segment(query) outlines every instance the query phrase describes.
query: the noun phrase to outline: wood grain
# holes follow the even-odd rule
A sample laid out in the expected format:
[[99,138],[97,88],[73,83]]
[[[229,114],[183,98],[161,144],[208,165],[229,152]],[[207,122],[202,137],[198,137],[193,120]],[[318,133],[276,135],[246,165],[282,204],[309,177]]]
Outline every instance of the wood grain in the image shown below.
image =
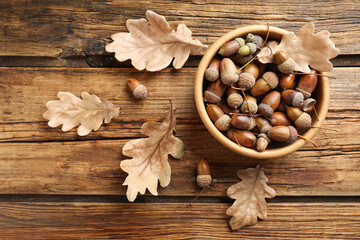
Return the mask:
[[268,220],[260,221],[254,226],[248,226],[237,231],[231,231],[228,222],[230,218],[224,214],[230,204],[194,204],[190,207],[185,203],[157,203],[145,204],[97,203],[0,203],[0,237],[5,239],[125,239],[244,239],[262,239],[266,238],[277,239],[358,239],[360,232],[360,203],[328,203],[268,204]]
[[328,30],[332,33],[331,37],[340,49],[342,54],[360,54],[359,38],[360,34],[359,23],[360,23],[358,1],[322,1],[321,4],[309,0],[288,2],[280,1],[251,1],[241,5],[236,1],[219,0],[167,1],[163,0],[155,1],[115,1],[87,1],[75,0],[70,2],[61,0],[51,1],[36,1],[15,0],[0,2],[0,19],[7,19],[0,26],[0,31],[2,35],[0,39],[0,56],[23,56],[63,58],[76,55],[89,54],[105,54],[104,47],[113,33],[126,30],[125,24],[127,19],[136,19],[145,17],[146,10],[150,9],[165,16],[173,29],[180,23],[186,24],[192,31],[194,37],[207,44],[213,43],[218,37],[235,28],[251,24],[267,24],[297,32],[302,25],[307,22],[314,22],[316,26],[316,31]]
[[[172,167],[172,181],[169,187],[160,190],[160,195],[171,196],[194,196],[200,191],[195,184],[195,167],[198,160],[205,157],[211,165],[213,175],[219,182],[205,195],[216,196],[224,196],[226,188],[238,180],[236,176],[237,169],[253,166],[260,162],[237,155],[229,151],[212,138],[200,121],[193,102],[193,77],[196,69],[187,68],[176,71],[168,68],[160,73],[139,72],[133,69],[78,69],[56,68],[0,68],[0,100],[3,104],[1,120],[0,169],[0,193],[47,194],[100,194],[123,195],[127,189],[121,185],[126,175],[119,167],[120,161],[126,157],[121,155],[121,147],[130,139],[141,137],[139,130],[144,122],[149,120],[162,121],[163,113],[169,106],[167,99],[171,99],[177,109],[177,135],[184,141],[186,150],[183,160],[169,160]],[[331,79],[331,95],[330,112],[322,130],[314,139],[320,147],[315,148],[309,145],[299,151],[284,158],[262,161],[271,184],[281,196],[347,195],[360,195],[360,189],[357,182],[360,177],[359,158],[360,140],[354,132],[360,131],[359,99],[360,100],[359,88],[360,68],[337,68],[330,74],[337,79]],[[89,91],[107,99],[121,106],[122,112],[120,118],[85,137],[76,136],[75,129],[65,134],[58,128],[49,128],[42,117],[46,101],[56,99],[57,91],[70,91],[79,96],[82,91]],[[130,98],[125,86],[125,80],[130,77],[134,77],[142,81],[148,86],[151,93],[145,109],[142,113],[143,103]]]

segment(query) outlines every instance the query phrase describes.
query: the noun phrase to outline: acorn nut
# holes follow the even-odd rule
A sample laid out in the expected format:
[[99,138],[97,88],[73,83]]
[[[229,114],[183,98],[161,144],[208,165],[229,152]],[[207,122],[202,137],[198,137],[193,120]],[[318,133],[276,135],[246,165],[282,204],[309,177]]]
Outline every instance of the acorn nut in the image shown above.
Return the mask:
[[274,112],[271,117],[271,119],[270,119],[274,127],[275,126],[290,126],[291,124],[290,120],[288,118],[285,113],[281,112]]
[[315,70],[310,70],[312,71],[308,74],[301,76],[298,82],[298,84],[296,88],[296,90],[300,92],[304,95],[305,99],[310,97],[312,93],[315,89],[318,81],[318,77]]
[[236,143],[240,144],[240,145],[245,147],[254,148],[256,143],[256,136],[251,132],[246,130],[242,130],[230,129],[227,133],[227,137],[229,138]]
[[291,73],[292,74],[283,75],[285,76],[280,77],[279,84],[280,88],[284,90],[288,89],[292,89],[294,85],[295,79],[295,74]]
[[254,119],[251,117],[239,115],[233,115],[231,119],[231,125],[238,129],[247,130],[251,130],[256,126],[255,123]]
[[216,81],[219,77],[219,72],[220,64],[221,60],[219,58],[215,57],[211,62],[205,72],[205,78],[209,81]]
[[243,102],[243,98],[238,91],[230,87],[229,87],[227,91],[227,102],[230,107],[234,108],[238,108]]
[[295,90],[289,89],[285,90],[281,93],[282,100],[288,105],[297,106],[298,106],[302,104],[304,100],[304,98],[303,94]]
[[273,62],[278,65],[278,68],[280,72],[287,74],[293,73],[294,71],[295,65],[295,61],[290,57],[283,51],[279,51],[274,54]]
[[263,74],[262,78],[258,79],[255,83],[253,87],[250,89],[250,93],[255,97],[260,96],[264,94],[272,89],[276,88],[279,82],[279,80],[277,76],[274,72],[267,72]]
[[208,114],[210,118],[214,123],[216,127],[217,128],[221,131],[225,131],[229,130],[230,126],[231,118],[222,111],[219,106],[218,106],[214,104],[209,104],[206,109]]
[[266,134],[262,133],[260,135],[259,133],[256,143],[256,147],[257,151],[261,152],[265,151],[267,147],[270,142],[270,140],[269,138]]
[[224,44],[219,50],[219,54],[224,57],[228,57],[233,55],[237,53],[239,51],[240,47],[245,45],[245,43],[244,39],[240,38],[236,38],[236,39],[230,41]]
[[218,80],[209,84],[205,92],[204,93],[204,101],[211,103],[215,103],[219,102],[227,87],[222,82],[219,77],[219,79]]
[[198,163],[197,168],[197,182],[198,186],[203,187],[209,187],[212,182],[212,178],[210,174],[210,168],[208,163],[204,160],[200,160]]
[[237,82],[239,77],[236,72],[237,72],[237,69],[234,63],[231,59],[227,58],[225,58],[221,61],[220,66],[220,70],[221,80],[224,84],[229,86]]
[[140,99],[146,99],[148,92],[146,87],[137,80],[133,78],[131,78],[127,80],[127,84],[128,88],[134,96],[135,98]]
[[272,127],[269,121],[266,119],[262,117],[259,116],[255,118],[255,122],[257,127],[261,133],[267,133]]
[[300,129],[307,129],[311,127],[312,121],[311,116],[307,113],[302,111],[300,108],[296,107],[288,107],[286,110],[286,114],[290,120],[292,120],[296,126]]
[[267,118],[270,118],[273,113],[277,108],[279,104],[281,99],[281,95],[279,92],[275,91],[273,91],[266,95],[261,102],[258,107],[258,110],[261,115]]
[[255,98],[250,95],[246,95],[240,109],[242,113],[249,113],[248,104],[250,109],[250,110],[252,114],[256,114],[258,110],[257,102],[256,98]]
[[271,128],[268,133],[268,137],[273,140],[281,142],[285,142],[289,144],[295,142],[298,136],[298,133],[296,129],[294,127],[290,126],[275,126]]

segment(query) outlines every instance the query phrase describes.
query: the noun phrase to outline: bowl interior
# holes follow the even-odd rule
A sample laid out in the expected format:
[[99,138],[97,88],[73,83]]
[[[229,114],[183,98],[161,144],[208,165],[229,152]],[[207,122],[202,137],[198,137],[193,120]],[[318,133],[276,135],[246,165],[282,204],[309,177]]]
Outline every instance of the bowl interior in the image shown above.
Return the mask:
[[[262,159],[272,158],[284,156],[301,148],[307,142],[300,138],[292,144],[279,148],[269,149],[263,152],[259,152],[254,149],[241,146],[227,138],[224,134],[217,129],[207,114],[203,98],[204,73],[209,64],[216,54],[221,46],[227,42],[237,37],[245,37],[247,33],[251,33],[260,35],[265,39],[268,27],[264,25],[251,25],[249,26],[239,28],[227,33],[217,40],[207,51],[203,57],[198,67],[195,80],[195,100],[197,109],[201,119],[208,130],[219,142],[231,150],[237,153],[251,158]],[[316,105],[316,110],[318,114],[318,120],[313,117],[312,129],[311,128],[301,135],[311,140],[315,136],[325,119],[328,110],[329,102],[329,84],[327,76],[319,76],[318,84],[314,94],[313,95],[317,102]],[[269,26],[269,40],[276,40],[280,41],[283,34],[287,32],[286,30]]]

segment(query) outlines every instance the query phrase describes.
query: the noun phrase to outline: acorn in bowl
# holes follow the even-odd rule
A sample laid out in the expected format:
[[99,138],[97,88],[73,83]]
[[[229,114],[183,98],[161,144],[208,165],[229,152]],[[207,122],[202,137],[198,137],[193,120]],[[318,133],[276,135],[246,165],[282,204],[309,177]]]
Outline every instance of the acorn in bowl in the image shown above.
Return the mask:
[[[305,31],[305,26],[310,29],[314,27],[307,24],[299,31],[299,37],[292,36],[290,32],[279,28],[259,25],[253,25],[239,28],[224,35],[213,44],[204,55],[197,70],[195,82],[195,100],[197,109],[201,119],[208,130],[220,143],[235,152],[248,157],[260,159],[272,158],[284,156],[299,149],[306,143],[306,139],[311,140],[319,130],[325,119],[329,104],[329,82],[323,69],[331,70],[332,66],[328,59],[336,56],[340,52],[328,38],[323,43],[328,48],[316,52],[326,55],[320,57],[318,62],[311,62],[310,67],[319,67],[315,70],[309,68],[307,62],[304,63],[291,44],[296,44],[304,49],[305,54],[323,46],[317,39],[329,34],[325,31],[315,34]],[[308,49],[306,44],[301,45],[301,40],[307,42],[312,49]],[[311,59],[311,55],[307,59]]]

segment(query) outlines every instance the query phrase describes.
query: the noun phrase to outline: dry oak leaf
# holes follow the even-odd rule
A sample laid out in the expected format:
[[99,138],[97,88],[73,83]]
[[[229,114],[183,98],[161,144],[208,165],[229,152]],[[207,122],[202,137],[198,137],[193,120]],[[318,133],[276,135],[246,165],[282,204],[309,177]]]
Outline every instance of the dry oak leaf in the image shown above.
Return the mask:
[[146,13],[147,20],[143,18],[135,20],[130,18],[126,22],[126,26],[129,32],[128,34],[124,32],[113,34],[111,37],[114,41],[106,46],[106,52],[115,52],[115,58],[121,62],[130,59],[132,64],[136,69],[141,70],[145,69],[149,71],[158,71],[167,67],[171,62],[174,57],[173,67],[177,69],[182,67],[188,58],[191,51],[201,53],[208,47],[196,39],[194,41],[191,37],[192,32],[183,24],[179,24],[176,32],[172,31],[164,16],[159,15],[149,9]]
[[92,130],[97,131],[100,127],[103,121],[106,123],[110,123],[111,119],[119,115],[119,108],[106,100],[102,101],[95,95],[91,95],[86,92],[81,93],[82,100],[69,92],[58,92],[59,100],[48,101],[46,104],[47,110],[43,115],[45,119],[49,120],[48,125],[51,127],[56,127],[62,124],[62,131],[68,131],[80,124],[77,132],[79,136],[83,136],[89,134]]
[[279,45],[273,49],[273,53],[280,51],[286,52],[295,62],[295,71],[298,71],[306,73],[310,73],[310,69],[308,65],[317,70],[325,72],[333,70],[333,64],[328,60],[335,57],[341,52],[330,39],[330,32],[325,30],[319,32],[314,35],[315,25],[312,23],[307,23],[301,27],[297,36],[293,32],[285,33],[283,36]]
[[147,122],[142,125],[140,132],[150,137],[128,141],[125,145],[122,150],[123,155],[128,156],[133,158],[129,160],[124,160],[119,164],[122,170],[128,173],[128,175],[123,184],[128,186],[126,195],[129,201],[133,202],[136,198],[138,193],[144,194],[147,187],[153,195],[158,195],[157,189],[158,181],[162,187],[166,187],[170,182],[171,169],[168,160],[168,154],[172,155],[175,159],[181,159],[184,153],[184,145],[182,141],[173,135],[175,130],[176,121],[175,114],[175,109],[171,105],[171,110],[165,113],[165,119],[161,124],[156,122]]
[[253,225],[257,223],[257,218],[264,219],[267,217],[267,206],[265,198],[271,198],[275,197],[276,193],[274,189],[270,188],[266,183],[268,180],[264,173],[263,168],[258,165],[254,168],[250,168],[243,170],[239,170],[237,173],[238,177],[243,180],[242,181],[229,187],[227,191],[227,195],[231,198],[236,200],[232,206],[226,210],[226,214],[233,217],[230,220],[230,225],[233,230],[239,229],[247,225]]

